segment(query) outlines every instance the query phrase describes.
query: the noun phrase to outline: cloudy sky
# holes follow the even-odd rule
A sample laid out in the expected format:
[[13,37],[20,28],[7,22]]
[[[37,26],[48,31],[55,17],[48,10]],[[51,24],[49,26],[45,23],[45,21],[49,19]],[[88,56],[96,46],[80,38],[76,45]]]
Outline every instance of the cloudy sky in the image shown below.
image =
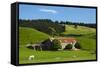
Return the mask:
[[22,19],[50,19],[54,21],[68,21],[77,22],[92,23],[96,23],[96,10],[92,8],[93,9],[87,8],[82,8],[68,7],[62,7],[52,6],[48,6],[34,5],[30,5],[20,4],[19,7],[19,18]]

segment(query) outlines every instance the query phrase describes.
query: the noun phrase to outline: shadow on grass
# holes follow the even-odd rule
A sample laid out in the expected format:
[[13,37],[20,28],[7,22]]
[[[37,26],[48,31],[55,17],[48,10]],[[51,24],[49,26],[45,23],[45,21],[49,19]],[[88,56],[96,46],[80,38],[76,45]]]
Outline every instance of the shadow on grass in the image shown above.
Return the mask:
[[80,37],[84,35],[80,34],[62,34],[59,36],[66,37]]

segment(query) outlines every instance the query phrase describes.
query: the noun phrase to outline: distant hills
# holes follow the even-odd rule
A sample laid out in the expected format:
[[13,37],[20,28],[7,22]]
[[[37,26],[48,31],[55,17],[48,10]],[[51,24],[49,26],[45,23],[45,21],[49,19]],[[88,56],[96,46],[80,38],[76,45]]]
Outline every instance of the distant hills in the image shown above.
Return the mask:
[[96,28],[96,24],[88,23],[87,24],[83,23],[77,23],[66,21],[67,22],[60,21],[62,22],[54,21],[53,21],[49,19],[43,19],[29,20],[21,20],[20,18],[19,22],[19,26],[22,27],[24,27],[33,28],[37,30],[45,33],[51,35],[54,33],[55,35],[59,35],[63,32],[65,32],[65,25],[76,25],[83,26],[87,27]]
[[33,28],[39,31],[46,33],[50,35],[52,34],[52,31],[57,32],[55,33],[59,34],[65,31],[65,26],[61,24],[60,25],[57,21],[55,22],[51,21],[53,20],[45,19],[39,19],[37,20],[19,20],[19,26],[22,27],[28,27]]

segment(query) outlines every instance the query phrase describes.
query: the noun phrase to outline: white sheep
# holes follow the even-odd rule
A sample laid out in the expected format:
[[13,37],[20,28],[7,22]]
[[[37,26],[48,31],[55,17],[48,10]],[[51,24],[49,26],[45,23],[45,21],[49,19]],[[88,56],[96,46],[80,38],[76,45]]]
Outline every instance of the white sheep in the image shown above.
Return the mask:
[[30,57],[28,58],[30,61],[34,59],[35,56],[34,55],[30,55],[32,56],[28,56]]

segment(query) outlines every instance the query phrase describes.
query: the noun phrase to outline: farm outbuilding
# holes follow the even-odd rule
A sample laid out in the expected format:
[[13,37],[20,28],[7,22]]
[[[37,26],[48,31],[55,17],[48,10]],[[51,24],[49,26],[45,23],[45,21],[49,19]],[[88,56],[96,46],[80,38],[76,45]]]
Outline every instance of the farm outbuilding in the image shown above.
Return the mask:
[[[26,47],[36,50],[51,50],[52,48],[52,41],[55,39],[53,38],[49,38],[51,39],[47,39],[42,42],[39,44],[31,44],[28,46]],[[61,49],[59,50],[64,50],[68,44],[71,44],[72,50],[76,50],[78,48],[75,48],[75,44],[77,43],[77,40],[73,38],[54,38],[56,39],[60,41]]]
[[72,46],[73,51],[75,48],[76,50],[75,45],[77,41],[75,40],[77,39],[71,38],[59,38],[59,40],[61,44],[62,49],[66,49],[64,48],[69,44],[73,45]]

